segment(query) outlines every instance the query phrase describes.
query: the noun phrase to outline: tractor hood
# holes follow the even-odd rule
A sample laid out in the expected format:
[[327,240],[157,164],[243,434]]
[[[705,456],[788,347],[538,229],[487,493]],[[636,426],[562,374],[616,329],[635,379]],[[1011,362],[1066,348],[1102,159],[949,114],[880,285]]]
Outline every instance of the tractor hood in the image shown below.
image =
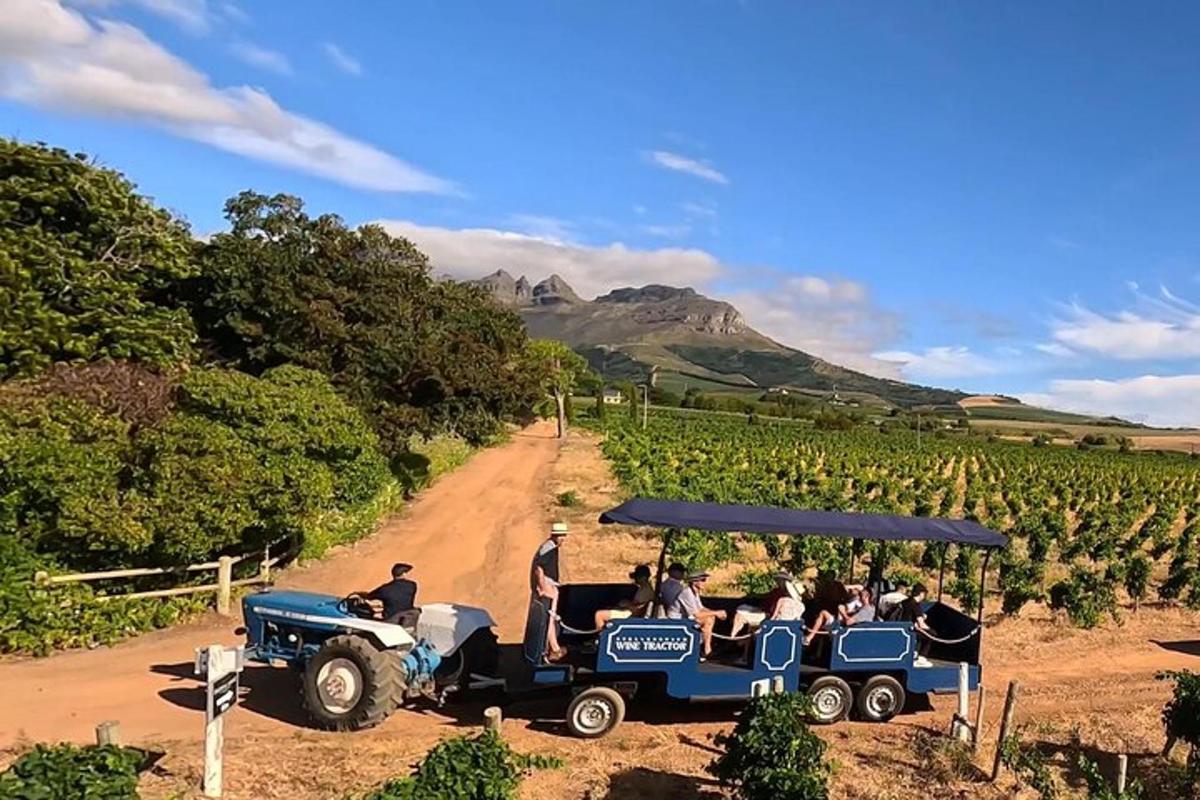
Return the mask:
[[400,625],[357,617],[339,608],[341,598],[321,594],[286,590],[282,591],[268,590],[243,597],[243,610],[247,627],[251,634],[251,645],[260,644],[253,640],[254,632],[264,630],[258,621],[265,621],[301,629],[307,628],[328,633],[341,633],[360,632],[373,638],[382,648],[407,650],[415,644],[413,637]]

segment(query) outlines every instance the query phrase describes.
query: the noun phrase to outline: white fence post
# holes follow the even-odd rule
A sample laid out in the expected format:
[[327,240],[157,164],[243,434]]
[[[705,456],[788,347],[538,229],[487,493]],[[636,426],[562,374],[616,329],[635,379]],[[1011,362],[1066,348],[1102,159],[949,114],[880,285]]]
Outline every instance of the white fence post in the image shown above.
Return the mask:
[[98,724],[95,729],[96,742],[98,746],[113,745],[120,745],[119,721],[105,721]]
[[233,558],[227,556],[221,556],[219,560],[218,573],[218,585],[217,610],[220,615],[226,616],[230,615],[232,571]]
[[958,699],[957,712],[952,722],[951,731],[953,736],[963,742],[969,742],[971,735],[969,719],[969,665],[962,661],[959,665],[958,692]]

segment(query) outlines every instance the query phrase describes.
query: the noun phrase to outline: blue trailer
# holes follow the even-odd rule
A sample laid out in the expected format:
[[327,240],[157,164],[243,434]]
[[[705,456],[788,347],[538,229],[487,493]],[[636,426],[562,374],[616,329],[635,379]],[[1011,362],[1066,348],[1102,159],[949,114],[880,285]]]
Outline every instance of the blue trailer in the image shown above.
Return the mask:
[[[688,619],[663,619],[654,607],[649,617],[609,621],[599,632],[590,630],[596,609],[613,608],[633,595],[631,584],[565,584],[560,587],[557,620],[552,620],[545,603],[532,598],[522,647],[533,686],[570,688],[574,696],[567,709],[567,726],[573,734],[591,739],[609,733],[624,717],[626,701],[646,693],[692,702],[747,699],[766,690],[804,691],[812,697],[816,722],[833,723],[856,713],[863,720],[886,721],[904,708],[907,696],[956,692],[961,664],[968,664],[969,687],[973,692],[979,686],[982,612],[974,618],[942,602],[941,570],[937,598],[923,604],[931,633],[924,633],[908,622],[867,622],[847,627],[837,626],[805,648],[805,621],[766,621],[753,636],[748,661],[702,660],[700,628]],[[980,548],[985,552],[981,582],[983,587],[990,553],[1007,545],[1007,538],[972,521],[757,507],[690,502],[634,499],[601,514],[600,523],[666,528],[655,586],[656,598],[673,536],[680,530],[840,537],[855,540],[934,542]],[[569,655],[561,664],[545,661],[548,625],[558,624]],[[747,598],[704,596],[706,607],[732,612]]]

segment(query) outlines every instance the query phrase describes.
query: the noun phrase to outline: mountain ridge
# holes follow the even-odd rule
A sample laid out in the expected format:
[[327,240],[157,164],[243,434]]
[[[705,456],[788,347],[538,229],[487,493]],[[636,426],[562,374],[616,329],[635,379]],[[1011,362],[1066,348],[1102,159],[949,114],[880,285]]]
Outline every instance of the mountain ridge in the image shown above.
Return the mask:
[[519,312],[531,336],[563,340],[587,358],[590,364],[607,379],[645,380],[652,370],[672,372],[687,378],[749,389],[813,391],[830,394],[855,393],[876,397],[888,404],[904,407],[953,404],[970,395],[959,391],[919,385],[867,375],[782,344],[753,329],[738,310],[728,302],[707,297],[692,288],[658,284],[616,288],[591,300],[584,300],[557,274],[531,285],[524,275],[516,278],[503,269],[472,282],[488,290],[498,302]]

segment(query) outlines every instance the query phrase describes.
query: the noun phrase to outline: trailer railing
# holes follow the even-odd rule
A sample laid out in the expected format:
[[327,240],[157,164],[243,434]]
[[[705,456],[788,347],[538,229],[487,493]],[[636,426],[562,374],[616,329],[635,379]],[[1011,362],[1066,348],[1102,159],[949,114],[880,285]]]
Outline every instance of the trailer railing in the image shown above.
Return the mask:
[[[270,582],[273,568],[292,554],[286,546],[281,553],[278,548],[288,540],[281,539],[263,546],[256,574],[240,579],[233,579],[233,566],[259,556],[259,553],[249,553],[238,556],[222,556],[214,561],[170,567],[146,567],[52,575],[42,570],[34,575],[34,584],[41,587],[80,583],[210,571],[216,571],[216,582],[117,594],[97,594],[94,599],[100,602],[116,599],[137,599],[167,597],[216,592],[216,610],[223,615],[229,615],[233,587],[266,584]],[[271,552],[272,546],[277,548],[277,554],[273,556]]]

